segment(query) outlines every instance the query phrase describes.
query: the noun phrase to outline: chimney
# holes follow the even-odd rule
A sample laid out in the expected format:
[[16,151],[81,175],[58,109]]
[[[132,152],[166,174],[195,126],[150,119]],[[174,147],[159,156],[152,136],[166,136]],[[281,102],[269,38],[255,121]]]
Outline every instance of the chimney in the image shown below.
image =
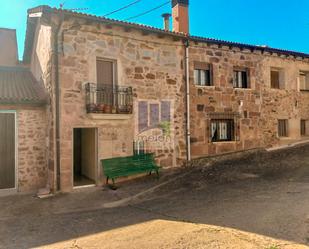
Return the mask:
[[172,0],[172,11],[173,27],[173,31],[178,32],[189,34],[189,0]]
[[165,14],[162,14],[163,20],[164,29],[165,31],[169,31],[170,29],[170,20],[171,14],[167,13],[163,13]]

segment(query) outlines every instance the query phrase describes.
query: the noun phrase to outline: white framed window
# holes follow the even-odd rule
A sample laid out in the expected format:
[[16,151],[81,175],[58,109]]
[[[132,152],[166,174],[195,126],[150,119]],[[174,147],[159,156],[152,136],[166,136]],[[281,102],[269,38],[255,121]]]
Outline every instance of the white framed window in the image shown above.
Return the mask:
[[249,69],[245,68],[234,68],[233,75],[233,87],[236,88],[249,88]]
[[234,119],[212,119],[210,122],[211,143],[212,142],[232,141],[236,140],[235,139],[235,123]]
[[211,86],[213,85],[212,74],[212,65],[208,63],[198,62],[194,62],[194,84],[200,86]]
[[299,74],[299,87],[301,91],[308,91],[309,89],[309,72],[304,71],[300,71]]

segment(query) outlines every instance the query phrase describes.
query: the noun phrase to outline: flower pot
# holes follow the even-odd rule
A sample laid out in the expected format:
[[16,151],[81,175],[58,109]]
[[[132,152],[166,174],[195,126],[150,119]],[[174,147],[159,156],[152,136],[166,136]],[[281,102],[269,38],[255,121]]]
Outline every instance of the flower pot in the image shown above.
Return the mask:
[[117,113],[117,111],[116,107],[112,107],[112,113],[115,114]]
[[88,113],[92,113],[96,111],[96,105],[94,104],[88,104],[87,107],[87,111]]
[[111,113],[112,110],[111,105],[105,105],[104,108],[104,113]]
[[105,105],[103,104],[98,104],[97,107],[97,111],[100,113],[104,113],[105,109]]

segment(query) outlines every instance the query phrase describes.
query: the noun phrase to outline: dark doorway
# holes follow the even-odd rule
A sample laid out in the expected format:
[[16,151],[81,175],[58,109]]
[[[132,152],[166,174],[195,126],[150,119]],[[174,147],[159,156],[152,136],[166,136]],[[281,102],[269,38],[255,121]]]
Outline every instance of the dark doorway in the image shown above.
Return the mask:
[[0,171],[0,189],[11,189],[15,188],[16,183],[15,182],[15,113],[0,113]]
[[96,183],[96,153],[96,128],[74,128],[74,142],[73,163],[74,183],[74,187],[92,185]]

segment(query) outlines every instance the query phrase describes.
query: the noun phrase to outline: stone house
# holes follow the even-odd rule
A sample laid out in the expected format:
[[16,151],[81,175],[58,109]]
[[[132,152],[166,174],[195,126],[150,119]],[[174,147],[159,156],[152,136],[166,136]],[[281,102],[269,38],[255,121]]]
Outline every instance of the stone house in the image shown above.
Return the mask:
[[16,30],[0,28],[0,127],[0,194],[21,191],[27,191],[44,187],[46,186],[47,172],[46,164],[47,154],[45,147],[46,135],[46,97],[44,87],[38,82],[34,78],[29,68],[18,63],[18,58],[16,36]]
[[28,17],[23,66],[29,68],[36,82],[44,86],[48,99],[44,114],[44,122],[39,123],[46,127],[45,153],[46,185],[53,190],[70,191],[75,187],[102,184],[104,176],[100,166],[100,159],[130,155],[144,151],[155,153],[159,164],[165,167],[181,166],[193,158],[263,147],[267,148],[304,139],[309,132],[309,95],[309,55],[302,53],[191,36],[189,32],[189,21],[188,0],[172,0],[173,31],[169,31],[169,15],[164,13],[165,28],[161,29],[45,6],[41,6],[28,10]]

